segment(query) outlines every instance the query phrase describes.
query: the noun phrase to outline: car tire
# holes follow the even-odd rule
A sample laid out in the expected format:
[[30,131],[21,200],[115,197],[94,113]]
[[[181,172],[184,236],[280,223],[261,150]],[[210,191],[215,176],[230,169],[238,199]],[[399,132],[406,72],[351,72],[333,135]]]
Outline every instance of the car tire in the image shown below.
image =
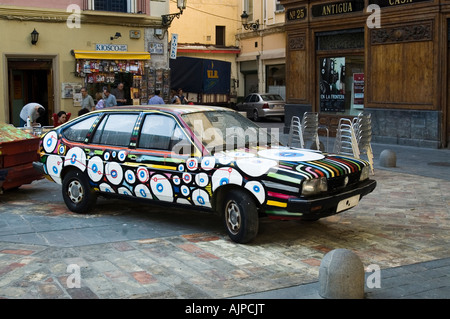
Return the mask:
[[62,195],[67,207],[73,212],[81,214],[88,213],[92,209],[96,202],[97,196],[94,190],[90,187],[88,179],[85,174],[78,170],[71,170],[64,176],[62,184]]
[[257,110],[254,110],[253,113],[253,118],[252,116],[253,121],[258,122],[260,119],[259,115]]
[[255,238],[258,232],[259,226],[259,220],[258,211],[254,199],[247,193],[235,189],[228,192],[225,196],[223,204],[223,220],[228,235],[234,242],[243,244],[249,242]]

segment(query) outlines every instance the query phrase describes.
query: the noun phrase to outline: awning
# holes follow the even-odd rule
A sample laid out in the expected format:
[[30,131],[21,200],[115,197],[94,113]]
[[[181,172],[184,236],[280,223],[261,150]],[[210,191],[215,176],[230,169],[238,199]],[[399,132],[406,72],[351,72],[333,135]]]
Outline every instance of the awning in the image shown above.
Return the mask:
[[86,51],[74,50],[74,54],[76,59],[87,59],[110,60],[150,60],[150,52],[121,52],[99,51]]

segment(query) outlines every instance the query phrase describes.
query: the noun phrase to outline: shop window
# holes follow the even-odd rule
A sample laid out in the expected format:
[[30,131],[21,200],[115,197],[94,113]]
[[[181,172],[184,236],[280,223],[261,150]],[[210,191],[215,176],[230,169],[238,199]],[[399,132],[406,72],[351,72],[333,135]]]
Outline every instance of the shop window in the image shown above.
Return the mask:
[[334,31],[321,32],[316,34],[316,50],[319,51],[342,50],[359,49],[364,49],[364,29],[353,29]]
[[362,28],[354,29],[331,31],[316,33],[316,48],[319,77],[317,81],[319,97],[319,108],[321,112],[335,113],[349,115],[356,115],[360,113],[364,107],[364,31]]
[[319,103],[321,112],[342,113],[349,115],[357,115],[364,107],[364,56],[350,56],[324,57],[319,58]]

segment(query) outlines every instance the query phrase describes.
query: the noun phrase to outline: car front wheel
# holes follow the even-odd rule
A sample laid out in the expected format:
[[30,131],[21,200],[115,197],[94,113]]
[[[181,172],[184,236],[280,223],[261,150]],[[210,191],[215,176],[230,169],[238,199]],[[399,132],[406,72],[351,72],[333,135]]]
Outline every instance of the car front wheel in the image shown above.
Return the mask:
[[63,198],[68,208],[73,212],[81,214],[89,212],[95,204],[97,196],[94,190],[90,186],[87,178],[81,171],[75,170],[71,170],[64,176],[62,184],[62,192]]
[[259,224],[258,212],[254,200],[247,193],[239,192],[236,190],[230,190],[225,197],[223,209],[224,223],[229,237],[234,241],[238,243],[246,243],[255,238],[258,232]]

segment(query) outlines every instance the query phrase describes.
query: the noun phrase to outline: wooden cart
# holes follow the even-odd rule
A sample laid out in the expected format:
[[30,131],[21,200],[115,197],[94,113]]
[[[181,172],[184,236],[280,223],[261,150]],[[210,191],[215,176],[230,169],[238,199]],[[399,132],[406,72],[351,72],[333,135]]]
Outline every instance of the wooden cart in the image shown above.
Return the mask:
[[43,178],[44,176],[34,169],[32,163],[39,160],[38,150],[40,138],[34,135],[32,130],[29,131],[17,128],[9,124],[0,123],[0,194],[4,190],[13,189]]

